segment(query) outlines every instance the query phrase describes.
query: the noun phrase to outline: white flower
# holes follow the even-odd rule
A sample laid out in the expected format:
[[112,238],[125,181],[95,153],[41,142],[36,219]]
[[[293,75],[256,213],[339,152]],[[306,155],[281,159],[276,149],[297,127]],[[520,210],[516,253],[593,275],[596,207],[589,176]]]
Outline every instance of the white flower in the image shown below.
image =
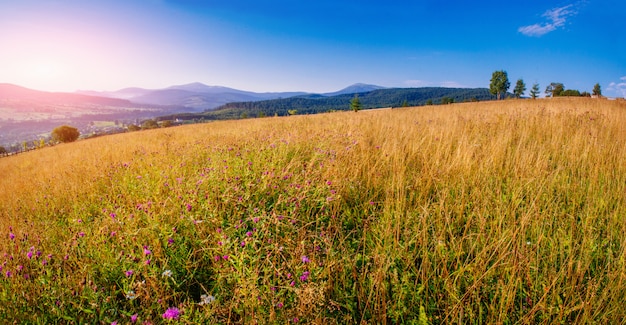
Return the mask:
[[163,271],[162,276],[163,277],[171,277],[172,275],[172,271],[168,269],[168,270]]
[[136,298],[137,296],[133,290],[131,290],[127,292],[125,296],[126,296],[127,299],[131,300]]
[[201,302],[197,304],[200,305],[207,305],[211,303],[217,299],[214,296],[210,295],[203,294],[202,296],[201,294]]

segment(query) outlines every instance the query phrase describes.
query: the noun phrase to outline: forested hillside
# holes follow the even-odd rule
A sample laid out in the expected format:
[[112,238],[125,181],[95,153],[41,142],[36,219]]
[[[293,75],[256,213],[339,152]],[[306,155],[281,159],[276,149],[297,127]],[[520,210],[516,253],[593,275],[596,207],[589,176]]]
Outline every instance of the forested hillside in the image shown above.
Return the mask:
[[223,105],[213,110],[197,114],[181,114],[161,117],[161,119],[204,119],[215,120],[270,116],[285,116],[291,113],[300,114],[313,114],[332,111],[350,110],[350,100],[357,94],[363,109],[390,107],[413,106],[458,102],[490,100],[494,98],[486,88],[454,88],[427,87],[423,88],[404,88],[380,89],[362,93],[352,94],[343,94],[335,96],[326,96],[318,94],[306,95],[279,99],[249,102],[234,102]]

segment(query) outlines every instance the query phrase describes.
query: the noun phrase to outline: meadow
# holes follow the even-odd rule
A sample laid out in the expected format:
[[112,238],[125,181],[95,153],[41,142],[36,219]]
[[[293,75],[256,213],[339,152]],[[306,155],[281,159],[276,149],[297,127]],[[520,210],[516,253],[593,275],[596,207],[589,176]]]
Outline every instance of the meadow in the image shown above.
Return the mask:
[[0,319],[2,323],[125,324],[173,323],[190,324],[276,324],[299,323],[334,324],[493,324],[620,323],[626,314],[626,103],[582,97],[533,100],[514,100],[226,121],[113,135],[60,145],[0,159]]

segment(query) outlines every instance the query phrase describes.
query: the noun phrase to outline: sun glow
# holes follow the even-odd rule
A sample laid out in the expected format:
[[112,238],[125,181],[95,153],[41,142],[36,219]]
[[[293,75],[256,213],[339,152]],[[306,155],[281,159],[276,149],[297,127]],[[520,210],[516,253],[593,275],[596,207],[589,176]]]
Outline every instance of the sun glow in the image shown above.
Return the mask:
[[25,63],[24,72],[27,77],[35,80],[48,81],[56,79],[62,76],[64,71],[63,65],[56,61],[51,60],[39,59],[41,60],[36,60]]

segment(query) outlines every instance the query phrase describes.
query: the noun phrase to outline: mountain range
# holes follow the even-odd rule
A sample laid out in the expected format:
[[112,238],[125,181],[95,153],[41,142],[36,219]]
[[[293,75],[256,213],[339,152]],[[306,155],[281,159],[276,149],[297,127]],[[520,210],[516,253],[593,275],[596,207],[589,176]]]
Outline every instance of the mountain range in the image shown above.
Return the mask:
[[[95,96],[121,99],[125,99],[137,104],[185,106],[191,111],[203,111],[210,110],[228,103],[235,102],[239,102],[258,101],[292,97],[296,96],[307,95],[307,92],[272,92],[260,93],[235,89],[221,86],[210,86],[197,82],[183,85],[177,85],[161,89],[126,88],[116,91],[107,92],[89,91],[79,91],[80,94]],[[335,92],[320,94],[323,96],[333,96],[343,94],[364,92],[379,89],[383,89],[385,87],[358,83]]]
[[122,128],[126,124],[138,124],[143,120],[168,115],[209,111],[232,102],[250,102],[302,96],[331,96],[384,88],[376,85],[356,84],[335,92],[315,95],[305,92],[281,92],[259,93],[218,86],[210,86],[199,83],[177,85],[161,89],[126,88],[115,91],[80,91],[73,93],[38,91],[7,83],[0,83],[0,146],[18,146],[23,142],[47,137],[54,127],[65,124],[72,125],[80,129],[82,135],[103,132],[114,132]]

